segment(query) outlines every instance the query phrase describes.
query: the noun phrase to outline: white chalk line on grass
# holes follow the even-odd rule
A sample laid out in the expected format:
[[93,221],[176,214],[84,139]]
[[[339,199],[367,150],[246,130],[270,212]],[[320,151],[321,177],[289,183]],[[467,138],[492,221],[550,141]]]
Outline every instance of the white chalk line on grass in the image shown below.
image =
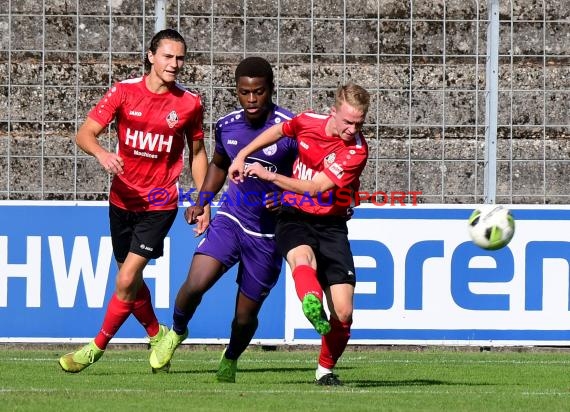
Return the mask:
[[[1,357],[0,360],[5,361],[17,362],[21,361],[26,362],[58,362],[58,358],[8,358],[2,359]],[[134,358],[108,358],[108,361],[115,362],[148,362],[148,359]],[[219,363],[219,359],[217,359],[215,363]]]
[[471,359],[440,359],[442,358],[428,360],[426,359],[381,359],[359,358],[353,358],[346,356],[348,357],[343,357],[343,361],[348,362],[382,363],[407,364],[517,364],[540,365],[552,365],[556,364],[565,365],[570,365],[570,360],[518,360],[514,359],[510,360],[504,359],[483,359],[479,360]]
[[[443,389],[439,390],[431,388],[427,390],[410,389],[386,390],[379,388],[375,390],[358,388],[351,388],[346,386],[333,388],[313,389],[281,389],[277,390],[273,389],[244,389],[242,385],[241,387],[234,390],[230,389],[161,389],[160,393],[185,394],[226,394],[230,393],[239,394],[266,394],[270,395],[275,394],[325,394],[330,395],[336,393],[367,394],[418,395],[449,395],[456,396],[458,392]],[[45,393],[49,394],[58,393],[68,393],[69,389],[61,388],[0,388],[0,394],[19,393]],[[113,389],[86,389],[85,392],[94,393],[149,393],[149,389],[137,389],[115,388]],[[570,397],[570,392],[550,391],[533,392],[523,391],[518,394],[524,397],[542,397],[549,396]],[[466,391],[462,387],[461,392],[462,395],[494,395],[504,393],[501,391]],[[81,392],[82,390],[73,388],[73,392]],[[515,395],[515,391],[510,394]]]
[[[356,362],[361,362],[369,364],[439,364],[500,364],[535,365],[570,365],[570,360],[527,360],[483,359],[479,360],[471,359],[386,359],[374,359],[363,357],[354,357],[346,356],[342,358],[342,364],[350,364]],[[313,362],[313,359],[286,359],[275,357],[276,358],[253,359],[247,356],[240,358],[240,364],[304,364]],[[28,357],[18,357],[0,358],[1,361],[10,362],[50,362],[57,361],[57,358]],[[109,357],[107,361],[116,362],[149,362],[146,358],[138,358]],[[186,358],[176,357],[175,363],[196,363],[197,359],[193,359],[191,354]],[[197,360],[201,363],[219,363],[219,356],[213,356],[212,360]]]

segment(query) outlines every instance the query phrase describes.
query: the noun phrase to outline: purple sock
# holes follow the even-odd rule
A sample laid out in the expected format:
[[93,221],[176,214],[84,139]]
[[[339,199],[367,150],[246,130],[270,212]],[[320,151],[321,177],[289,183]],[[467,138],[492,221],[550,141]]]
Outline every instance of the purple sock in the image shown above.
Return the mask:
[[187,326],[190,320],[191,315],[188,314],[182,310],[178,309],[175,305],[173,315],[173,324],[172,329],[179,335],[183,335],[187,329]]

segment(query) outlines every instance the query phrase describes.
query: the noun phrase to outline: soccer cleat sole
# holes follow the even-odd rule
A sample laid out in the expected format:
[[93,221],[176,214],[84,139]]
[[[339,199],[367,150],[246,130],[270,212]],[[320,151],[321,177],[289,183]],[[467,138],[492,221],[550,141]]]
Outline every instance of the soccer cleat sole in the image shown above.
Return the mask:
[[313,326],[317,332],[321,335],[325,335],[329,333],[331,329],[330,324],[326,317],[323,307],[322,303],[315,295],[311,294],[307,294],[304,298],[302,304],[303,313]]

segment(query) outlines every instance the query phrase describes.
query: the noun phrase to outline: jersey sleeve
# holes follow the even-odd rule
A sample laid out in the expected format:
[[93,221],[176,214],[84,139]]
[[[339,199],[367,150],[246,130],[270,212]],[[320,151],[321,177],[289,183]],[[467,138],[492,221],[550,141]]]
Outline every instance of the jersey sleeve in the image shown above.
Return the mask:
[[221,156],[228,157],[227,153],[223,144],[222,136],[222,132],[223,126],[222,124],[219,120],[215,127],[215,152],[221,155]]
[[113,85],[89,113],[87,116],[103,126],[106,126],[111,123],[114,119],[123,101],[123,89],[119,83]]
[[292,138],[296,139],[298,127],[299,127],[299,118],[301,114],[296,116],[291,119],[284,122],[282,126],[282,131],[283,135]]
[[287,147],[293,158],[294,160],[297,156],[298,152],[298,144],[297,140],[293,139],[287,139],[286,142]]
[[204,139],[203,122],[204,114],[204,110],[201,99],[198,95],[193,95],[195,98],[195,106],[193,112],[192,120],[188,124],[186,131],[186,135],[193,141],[201,140]]

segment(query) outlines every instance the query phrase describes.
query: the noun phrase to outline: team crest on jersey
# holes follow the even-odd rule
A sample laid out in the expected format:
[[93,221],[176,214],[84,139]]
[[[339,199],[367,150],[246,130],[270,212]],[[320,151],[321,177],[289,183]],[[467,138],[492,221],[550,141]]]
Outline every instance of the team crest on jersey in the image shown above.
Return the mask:
[[334,153],[330,153],[330,154],[326,156],[324,160],[324,164],[325,168],[327,168],[332,164],[333,164],[336,159],[336,154]]
[[270,156],[274,155],[277,151],[277,144],[273,144],[263,149],[263,153],[268,156]]
[[179,120],[177,113],[174,110],[170,112],[166,118],[167,123],[170,128],[174,128],[177,124]]

